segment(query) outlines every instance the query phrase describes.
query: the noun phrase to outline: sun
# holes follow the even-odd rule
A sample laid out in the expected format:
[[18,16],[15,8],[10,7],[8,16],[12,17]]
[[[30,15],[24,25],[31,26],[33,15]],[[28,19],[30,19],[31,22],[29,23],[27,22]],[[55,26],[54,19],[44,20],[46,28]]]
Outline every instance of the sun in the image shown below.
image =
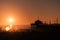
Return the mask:
[[12,29],[13,25],[13,18],[9,17],[11,18],[8,19],[9,25],[5,27],[6,32],[7,31],[10,31]]
[[9,18],[9,22],[12,23],[13,22],[13,18]]

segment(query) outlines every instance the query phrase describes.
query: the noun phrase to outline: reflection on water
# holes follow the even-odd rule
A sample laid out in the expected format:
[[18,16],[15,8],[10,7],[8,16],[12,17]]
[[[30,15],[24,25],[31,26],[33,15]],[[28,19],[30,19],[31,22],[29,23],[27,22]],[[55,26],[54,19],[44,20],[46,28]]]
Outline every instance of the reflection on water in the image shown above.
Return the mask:
[[13,26],[12,25],[11,23],[8,27],[7,25],[5,29],[7,31],[11,30]]
[[10,23],[10,30],[13,26],[12,23],[11,25]]
[[0,26],[0,31],[10,32],[14,32],[19,31],[17,32],[23,31],[30,28],[29,27],[28,25],[9,25],[7,26]]
[[10,29],[10,27],[8,26],[4,29],[7,31],[11,30]]

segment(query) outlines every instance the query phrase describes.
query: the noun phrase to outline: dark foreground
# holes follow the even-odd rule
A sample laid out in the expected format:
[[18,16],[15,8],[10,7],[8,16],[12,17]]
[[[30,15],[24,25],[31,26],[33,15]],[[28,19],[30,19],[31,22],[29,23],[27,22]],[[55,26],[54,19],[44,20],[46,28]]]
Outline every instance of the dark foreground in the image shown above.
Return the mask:
[[60,32],[59,34],[60,30],[60,24],[58,25],[41,25],[36,27],[36,29],[33,25],[33,28],[31,30],[27,30],[22,32],[0,32],[0,40],[41,40],[42,39],[43,40],[55,38],[53,40],[58,37],[60,36]]
[[50,33],[46,32],[1,32],[0,35],[0,40],[38,40],[43,39],[47,39],[53,36],[56,36],[56,31],[55,33],[51,33],[50,31]]
[[31,39],[29,40],[34,39],[32,40],[37,39],[35,40],[40,39],[42,38],[40,37],[44,37],[49,35],[45,33],[41,34],[43,33],[30,32],[26,33],[28,32],[23,33],[25,32],[16,32],[12,33],[11,31],[11,33],[7,32],[3,32],[1,33],[0,34],[0,40],[25,40],[29,39],[27,40]]

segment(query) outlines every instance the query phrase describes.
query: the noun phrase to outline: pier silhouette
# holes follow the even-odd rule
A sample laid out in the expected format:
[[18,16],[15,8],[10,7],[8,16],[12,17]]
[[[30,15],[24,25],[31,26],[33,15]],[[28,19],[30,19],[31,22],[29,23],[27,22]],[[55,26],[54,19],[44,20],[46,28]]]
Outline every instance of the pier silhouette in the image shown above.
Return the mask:
[[60,32],[60,24],[56,23],[57,24],[51,24],[51,22],[50,20],[50,24],[46,24],[42,22],[42,21],[38,19],[39,20],[34,21],[34,23],[29,24],[31,25],[30,29],[26,29],[23,31],[21,31],[17,32],[19,31],[10,32],[2,31],[0,27],[0,40],[25,40],[29,39],[27,40],[31,39],[35,40],[39,39],[40,40],[41,38],[45,38],[47,36],[48,38],[49,34],[49,33],[46,32]]

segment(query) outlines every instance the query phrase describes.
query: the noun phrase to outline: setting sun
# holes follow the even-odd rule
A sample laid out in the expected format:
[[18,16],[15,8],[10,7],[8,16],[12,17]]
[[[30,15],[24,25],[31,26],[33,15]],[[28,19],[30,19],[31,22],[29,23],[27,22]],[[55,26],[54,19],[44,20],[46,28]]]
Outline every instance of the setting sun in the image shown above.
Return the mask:
[[13,22],[13,18],[9,18],[9,22],[12,23]]

